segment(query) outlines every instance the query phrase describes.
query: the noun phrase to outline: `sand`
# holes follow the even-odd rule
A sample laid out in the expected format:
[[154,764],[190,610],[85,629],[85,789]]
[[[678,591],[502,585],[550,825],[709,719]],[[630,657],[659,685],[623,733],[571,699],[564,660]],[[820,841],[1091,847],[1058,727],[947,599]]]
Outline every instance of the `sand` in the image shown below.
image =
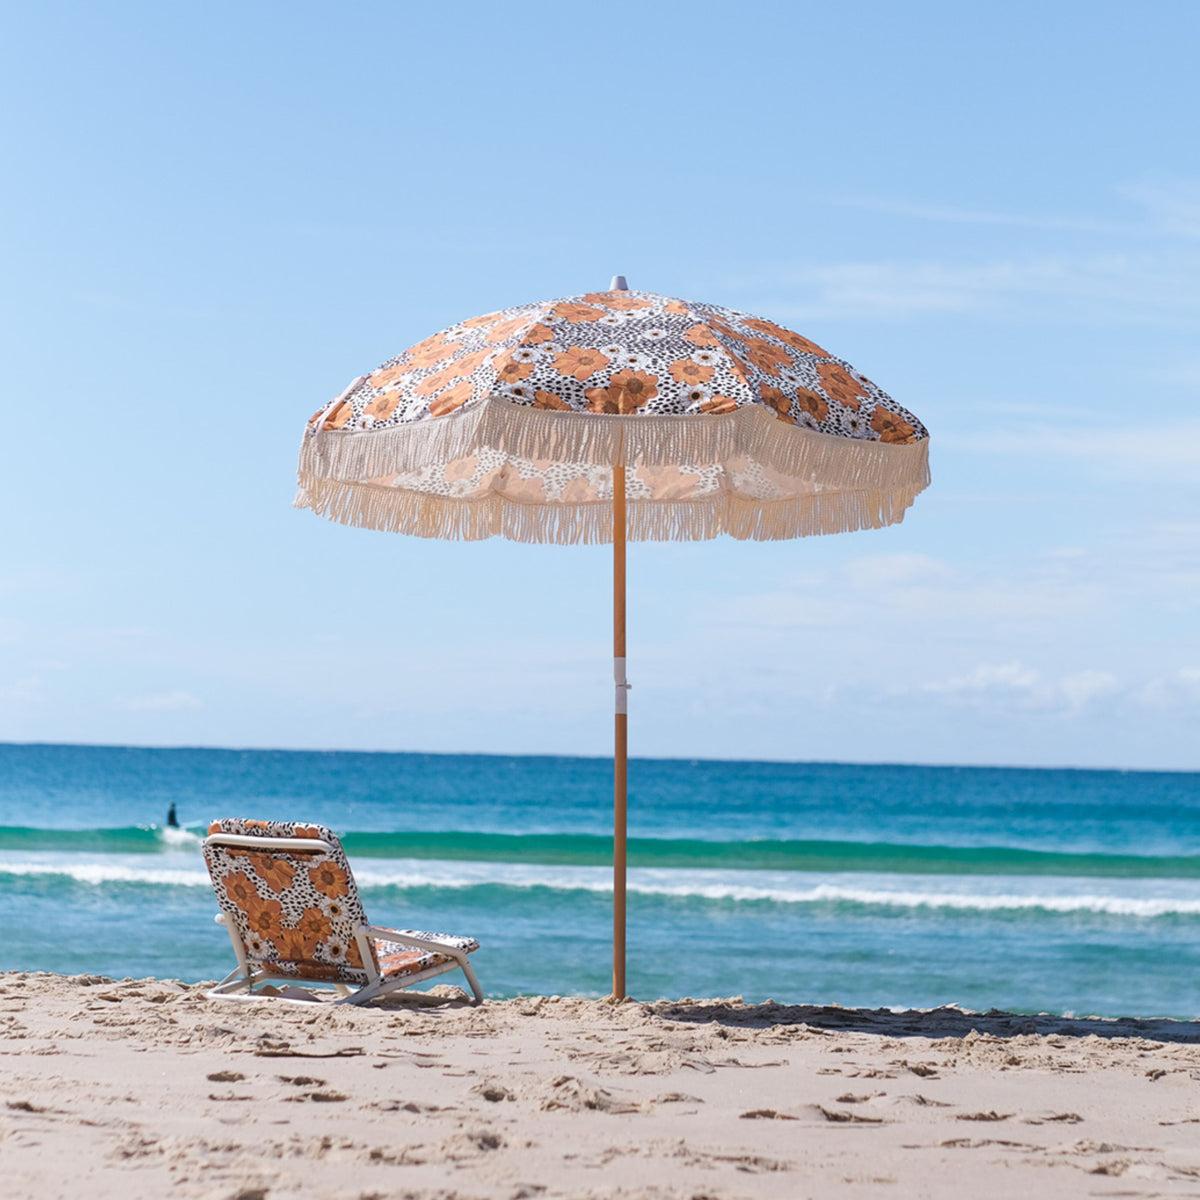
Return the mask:
[[0,974],[0,1195],[7,1197],[194,1197],[248,1200],[319,1198],[676,1200],[829,1197],[1200,1196],[1200,1022],[1076,1020],[945,1009],[902,1013],[713,1000],[645,1003],[538,997],[466,1006],[453,986],[438,988],[439,1007],[394,1002],[378,1009],[207,1001],[200,987],[169,981]]

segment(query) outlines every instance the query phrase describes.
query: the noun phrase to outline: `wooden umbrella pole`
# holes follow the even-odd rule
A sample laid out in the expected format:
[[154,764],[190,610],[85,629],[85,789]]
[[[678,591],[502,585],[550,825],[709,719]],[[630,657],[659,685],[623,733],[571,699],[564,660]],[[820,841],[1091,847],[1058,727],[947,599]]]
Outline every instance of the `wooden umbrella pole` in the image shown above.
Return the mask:
[[626,472],[624,464],[613,468],[613,584],[615,713],[614,768],[613,997],[622,1000],[626,994],[626,848],[627,786],[627,701],[628,687],[626,676]]

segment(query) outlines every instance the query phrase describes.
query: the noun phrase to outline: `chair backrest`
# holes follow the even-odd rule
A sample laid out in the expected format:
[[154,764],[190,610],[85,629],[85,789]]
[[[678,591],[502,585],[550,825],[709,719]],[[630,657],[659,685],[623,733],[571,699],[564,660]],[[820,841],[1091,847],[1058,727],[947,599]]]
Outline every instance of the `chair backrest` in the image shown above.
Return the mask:
[[[365,967],[354,932],[368,924],[348,860],[336,835],[324,826],[300,823],[223,819],[211,823],[203,851],[219,905],[239,936],[250,961],[278,973],[308,979],[363,985],[379,973],[372,939],[367,939],[373,961]],[[294,845],[299,839],[314,841],[312,852]]]

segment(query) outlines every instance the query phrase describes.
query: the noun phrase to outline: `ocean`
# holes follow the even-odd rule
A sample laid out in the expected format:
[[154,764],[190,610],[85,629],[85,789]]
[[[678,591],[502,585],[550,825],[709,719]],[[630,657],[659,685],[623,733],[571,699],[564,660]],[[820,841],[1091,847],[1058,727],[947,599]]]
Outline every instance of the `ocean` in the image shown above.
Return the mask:
[[[637,998],[742,996],[747,1000],[880,1007],[960,1005],[981,1010],[1194,1018],[1200,1013],[1200,774],[1181,773],[633,759],[630,764],[629,993]],[[204,980],[223,976],[234,964],[199,849],[209,819],[226,816],[321,822],[341,834],[373,922],[470,934],[483,944],[472,960],[490,997],[527,993],[604,995],[611,980],[611,764],[603,758],[0,745],[0,968]],[[163,828],[173,802],[182,828]]]

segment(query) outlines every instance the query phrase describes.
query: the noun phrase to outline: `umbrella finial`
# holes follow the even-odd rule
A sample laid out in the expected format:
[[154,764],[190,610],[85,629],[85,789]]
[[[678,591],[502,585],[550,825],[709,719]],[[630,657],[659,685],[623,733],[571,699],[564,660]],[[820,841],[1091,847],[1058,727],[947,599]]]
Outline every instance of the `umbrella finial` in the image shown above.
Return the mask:
[[614,275],[609,289],[611,291],[626,291],[630,290],[624,276],[622,275]]

